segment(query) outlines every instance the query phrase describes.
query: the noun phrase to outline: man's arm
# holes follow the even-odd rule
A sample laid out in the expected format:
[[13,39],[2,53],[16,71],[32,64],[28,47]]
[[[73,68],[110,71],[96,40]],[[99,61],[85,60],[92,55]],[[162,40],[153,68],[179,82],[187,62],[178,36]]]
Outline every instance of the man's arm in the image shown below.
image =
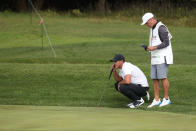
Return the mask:
[[114,79],[118,82],[122,81],[122,78],[117,74],[116,69],[113,69],[113,73]]
[[118,85],[118,89],[120,92],[120,85],[125,84],[130,84],[131,82],[131,75],[125,75],[124,79],[119,82]]
[[166,47],[169,46],[169,41],[168,32],[167,28],[163,25],[159,27],[158,31],[160,39],[162,43],[156,47],[158,48],[156,49],[161,49]]
[[123,80],[119,82],[119,85],[124,84],[130,84],[131,82],[131,74],[130,76],[129,74],[125,76]]

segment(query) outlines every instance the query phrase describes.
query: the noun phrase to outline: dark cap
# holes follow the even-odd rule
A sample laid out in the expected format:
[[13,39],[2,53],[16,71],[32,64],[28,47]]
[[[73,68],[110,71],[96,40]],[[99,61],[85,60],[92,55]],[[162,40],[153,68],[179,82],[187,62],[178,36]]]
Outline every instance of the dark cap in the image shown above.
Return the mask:
[[112,60],[110,60],[110,62],[114,62],[121,61],[121,60],[125,61],[125,57],[121,54],[116,54]]

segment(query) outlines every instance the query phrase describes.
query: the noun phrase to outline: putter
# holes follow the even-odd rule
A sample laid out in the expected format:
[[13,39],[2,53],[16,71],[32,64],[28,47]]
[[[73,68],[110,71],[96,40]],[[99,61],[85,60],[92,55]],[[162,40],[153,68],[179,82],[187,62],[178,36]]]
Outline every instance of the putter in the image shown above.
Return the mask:
[[[97,108],[101,103],[102,99],[105,93],[105,90],[106,86],[105,86],[103,91],[100,97],[99,102],[98,101]],[[109,80],[110,80],[113,70],[112,68],[109,75]]]
[[110,80],[113,70],[112,68],[109,75],[109,80]]
[[97,106],[98,108],[100,106],[102,99],[105,93],[106,86],[105,86],[101,95],[98,103]]
[[[113,70],[112,68],[109,75],[109,80],[110,80]],[[115,69],[115,65],[114,63],[114,67]]]
[[147,47],[149,46],[142,44],[141,43],[141,47],[143,47],[145,51],[147,51]]

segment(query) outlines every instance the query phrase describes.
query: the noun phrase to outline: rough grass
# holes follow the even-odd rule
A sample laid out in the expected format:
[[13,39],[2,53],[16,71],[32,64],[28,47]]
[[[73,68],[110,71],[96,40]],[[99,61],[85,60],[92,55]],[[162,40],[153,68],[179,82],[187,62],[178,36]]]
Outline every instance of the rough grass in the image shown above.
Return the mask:
[[[44,48],[41,47],[41,29],[38,25],[39,21],[33,14],[33,20],[31,25],[29,14],[0,13],[0,42],[1,40],[0,51],[0,104],[13,105],[48,105],[52,106],[56,105],[61,106],[89,106],[93,107],[97,105],[97,102],[104,88],[106,88],[106,92],[100,105],[105,107],[126,108],[126,104],[130,102],[129,100],[114,90],[113,86],[114,80],[108,81],[108,77],[111,64],[107,61],[112,58],[114,54],[119,53],[125,54],[126,60],[140,67],[144,72],[148,78],[151,87],[150,92],[153,97],[152,83],[149,76],[150,68],[150,53],[144,52],[140,45],[142,43],[147,43],[149,30],[147,27],[139,26],[140,22],[136,24],[126,21],[116,19],[98,18],[81,18],[53,15],[43,15],[54,47],[57,55],[55,59],[44,35]],[[175,64],[170,67],[169,72],[169,78],[171,86],[170,91],[170,97],[172,101],[172,105],[162,108],[154,108],[148,110],[157,111],[176,112],[181,113],[192,114],[196,114],[195,79],[196,70],[195,51],[195,28],[169,26],[169,29],[173,36],[172,43]],[[147,102],[140,110],[146,110],[147,105],[151,102]]]

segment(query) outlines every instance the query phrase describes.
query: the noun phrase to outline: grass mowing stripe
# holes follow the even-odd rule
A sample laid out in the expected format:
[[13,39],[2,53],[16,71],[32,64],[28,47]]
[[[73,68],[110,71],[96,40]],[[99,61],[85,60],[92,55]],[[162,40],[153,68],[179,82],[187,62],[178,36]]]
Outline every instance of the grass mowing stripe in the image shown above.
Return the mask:
[[[109,82],[108,77],[109,73],[111,64],[21,64],[17,64],[5,63],[0,65],[0,92],[4,92],[0,94],[0,104],[8,104],[31,105],[44,105],[79,106],[88,106],[92,107],[97,105],[97,102],[104,88],[106,88],[106,92],[104,96],[102,101],[101,106],[119,108],[119,107],[126,108],[126,106],[130,101],[119,93],[115,91],[113,86],[114,82],[113,77]],[[189,114],[196,114],[195,110],[196,108],[195,89],[194,78],[196,71],[196,65],[173,65],[170,67],[169,78],[171,87],[170,90],[170,96],[172,101],[172,105],[167,107],[161,108],[148,109],[152,111],[158,110],[159,111],[175,112]],[[153,97],[153,90],[151,81],[149,75],[150,65],[137,65],[142,69],[146,75],[149,81],[150,87],[150,93]],[[151,102],[146,102],[139,110],[146,110],[147,105]],[[187,84],[189,85],[187,88]]]

